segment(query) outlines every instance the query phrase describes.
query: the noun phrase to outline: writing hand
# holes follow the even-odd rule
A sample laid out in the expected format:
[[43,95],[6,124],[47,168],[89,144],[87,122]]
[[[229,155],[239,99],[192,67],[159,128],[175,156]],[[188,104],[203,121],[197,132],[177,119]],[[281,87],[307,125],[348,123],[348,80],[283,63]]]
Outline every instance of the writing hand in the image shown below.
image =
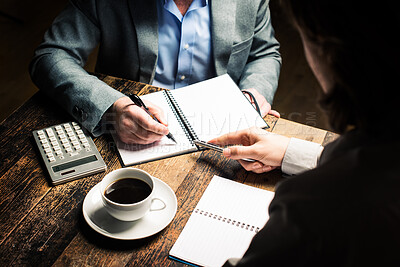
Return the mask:
[[144,101],[149,110],[160,122],[155,121],[147,112],[133,103],[129,97],[122,97],[115,102],[112,107],[112,111],[114,114],[114,127],[121,141],[128,144],[148,144],[159,140],[169,132],[166,121],[163,115],[163,111],[156,105],[148,101]]
[[[238,160],[241,165],[248,171],[259,173],[268,172],[281,166],[290,138],[268,132],[259,128],[254,127],[248,129],[226,134],[209,141],[211,143],[222,146],[234,145],[224,149],[223,154],[228,158]],[[239,159],[248,158],[256,160],[255,162],[250,162]]]

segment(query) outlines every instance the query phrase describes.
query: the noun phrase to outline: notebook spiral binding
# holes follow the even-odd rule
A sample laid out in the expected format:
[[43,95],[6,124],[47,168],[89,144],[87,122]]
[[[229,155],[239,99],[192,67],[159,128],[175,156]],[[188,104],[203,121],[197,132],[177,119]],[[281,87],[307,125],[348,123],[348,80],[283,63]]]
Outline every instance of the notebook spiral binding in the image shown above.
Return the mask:
[[175,99],[173,95],[168,91],[164,91],[167,101],[173,112],[175,116],[176,116],[180,118],[179,123],[191,143],[194,145],[193,140],[198,140],[198,136],[197,135],[190,124],[187,120],[184,114]]
[[229,224],[239,227],[246,230],[253,231],[256,233],[258,233],[260,229],[260,228],[253,225],[251,225],[228,218],[202,210],[198,209],[197,208],[194,212],[200,215],[214,219]]

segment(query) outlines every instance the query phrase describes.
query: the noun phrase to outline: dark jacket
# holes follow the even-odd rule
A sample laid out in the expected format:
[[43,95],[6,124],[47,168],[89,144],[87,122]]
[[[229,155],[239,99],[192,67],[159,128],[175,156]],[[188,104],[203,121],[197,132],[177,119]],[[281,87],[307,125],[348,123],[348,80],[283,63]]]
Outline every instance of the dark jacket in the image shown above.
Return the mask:
[[270,218],[266,225],[254,238],[247,252],[238,266],[387,266],[400,266],[400,158],[397,153],[400,149],[400,141],[395,138],[374,138],[362,133],[352,132],[346,134],[325,148],[318,167],[313,170],[286,180],[277,187],[276,194],[269,208]]

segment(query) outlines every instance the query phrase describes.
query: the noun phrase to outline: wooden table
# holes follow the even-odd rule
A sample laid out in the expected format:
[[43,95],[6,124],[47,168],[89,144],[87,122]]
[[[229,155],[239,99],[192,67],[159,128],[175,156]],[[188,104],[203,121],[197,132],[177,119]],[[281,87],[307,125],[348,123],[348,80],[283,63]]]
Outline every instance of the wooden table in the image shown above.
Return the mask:
[[[103,178],[106,173],[122,167],[116,153],[111,149],[112,139],[107,135],[94,139],[95,143],[108,167],[106,172],[53,187],[49,184],[47,176],[35,147],[31,132],[35,130],[72,120],[67,114],[41,93],[37,93],[15,112],[0,124],[0,159],[0,266],[19,266],[23,265],[44,266],[87,265],[92,266],[105,265],[122,266],[127,264],[131,266],[156,266],[183,265],[168,259],[168,253],[180,233],[209,182],[214,175],[230,178],[236,181],[273,191],[276,183],[282,179],[282,173],[278,170],[262,175],[246,172],[236,161],[228,160],[216,152],[206,151],[189,154],[135,166],[166,182],[175,192],[178,202],[178,211],[171,224],[158,234],[141,240],[125,241],[110,239],[99,234],[90,228],[85,221],[82,214],[82,203],[89,190]],[[281,119],[265,117],[272,132],[304,139],[325,145],[338,136],[333,133]],[[159,90],[152,86],[112,77],[99,75],[100,79],[120,91],[143,94]]]

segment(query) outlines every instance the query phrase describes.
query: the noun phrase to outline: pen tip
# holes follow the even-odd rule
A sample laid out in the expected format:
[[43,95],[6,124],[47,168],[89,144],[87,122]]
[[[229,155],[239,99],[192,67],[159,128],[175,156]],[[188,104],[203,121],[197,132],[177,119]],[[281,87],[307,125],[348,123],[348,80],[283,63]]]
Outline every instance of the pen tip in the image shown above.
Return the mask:
[[177,144],[177,142],[174,137],[173,137],[171,133],[170,133],[166,136]]

